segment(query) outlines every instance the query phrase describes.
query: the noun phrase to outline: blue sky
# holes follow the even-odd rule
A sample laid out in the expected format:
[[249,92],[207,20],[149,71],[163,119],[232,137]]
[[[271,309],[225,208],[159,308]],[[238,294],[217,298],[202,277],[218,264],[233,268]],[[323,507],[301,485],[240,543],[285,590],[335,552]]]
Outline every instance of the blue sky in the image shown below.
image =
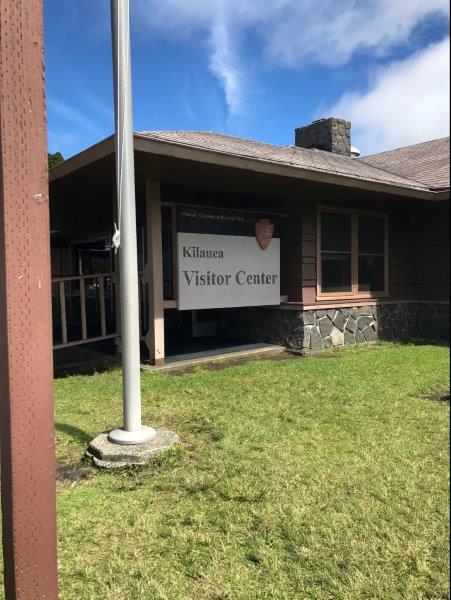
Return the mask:
[[[322,116],[342,116],[352,121],[353,142],[366,154],[447,135],[449,131],[449,3],[441,0],[285,0],[131,0],[134,113],[134,130],[171,129],[194,129],[211,130],[284,145],[293,143],[295,128]],[[69,157],[113,132],[113,109],[109,0],[45,0],[45,27],[49,149]]]

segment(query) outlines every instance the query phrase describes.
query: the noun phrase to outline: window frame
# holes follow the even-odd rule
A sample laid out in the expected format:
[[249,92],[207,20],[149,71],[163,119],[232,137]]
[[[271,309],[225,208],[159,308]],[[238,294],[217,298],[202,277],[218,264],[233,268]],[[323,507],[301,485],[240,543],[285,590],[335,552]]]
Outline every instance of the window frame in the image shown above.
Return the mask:
[[[360,300],[364,299],[385,298],[390,297],[389,288],[389,252],[388,229],[388,218],[387,214],[378,212],[326,205],[319,205],[317,208],[317,257],[316,261],[317,267],[317,292],[316,296],[317,300],[338,300],[353,299]],[[351,217],[351,290],[343,292],[322,292],[322,229],[321,225],[323,213],[330,214],[344,214]],[[369,255],[369,253],[359,253],[358,248],[358,225],[359,217],[363,217],[378,218],[384,221],[384,230],[385,234],[384,245],[384,290],[377,292],[359,291],[358,284],[359,256]]]

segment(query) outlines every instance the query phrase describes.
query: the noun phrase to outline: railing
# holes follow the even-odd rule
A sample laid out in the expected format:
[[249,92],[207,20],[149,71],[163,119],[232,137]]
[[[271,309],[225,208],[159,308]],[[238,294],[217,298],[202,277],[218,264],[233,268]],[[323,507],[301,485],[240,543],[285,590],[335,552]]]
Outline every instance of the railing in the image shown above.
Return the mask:
[[114,273],[101,273],[101,274],[65,277],[52,279],[52,297],[54,340],[54,349],[114,338],[119,335],[116,330],[116,295],[117,280]]

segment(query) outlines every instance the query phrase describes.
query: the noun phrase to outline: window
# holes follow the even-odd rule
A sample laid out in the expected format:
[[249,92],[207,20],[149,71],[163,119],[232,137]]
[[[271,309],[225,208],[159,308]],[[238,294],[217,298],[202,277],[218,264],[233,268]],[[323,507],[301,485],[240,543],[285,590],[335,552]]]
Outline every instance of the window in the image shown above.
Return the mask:
[[337,292],[352,292],[351,263],[352,255],[351,218],[349,215],[330,213],[321,213],[321,233],[322,291],[326,293]]
[[331,297],[356,296],[381,296],[387,294],[386,284],[387,276],[387,225],[385,216],[367,214],[351,210],[321,209],[318,216],[318,248],[319,252],[318,295]]

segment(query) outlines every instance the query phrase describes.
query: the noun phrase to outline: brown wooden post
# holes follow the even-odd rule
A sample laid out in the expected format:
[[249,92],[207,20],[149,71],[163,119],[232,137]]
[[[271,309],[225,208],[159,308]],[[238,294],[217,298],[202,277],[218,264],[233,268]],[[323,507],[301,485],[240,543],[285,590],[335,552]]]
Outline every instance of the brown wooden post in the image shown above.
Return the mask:
[[145,278],[148,284],[149,292],[149,329],[145,337],[145,342],[149,351],[151,363],[156,365],[164,363],[165,356],[164,335],[163,272],[162,249],[161,205],[160,182],[146,178],[146,210],[147,236],[147,263],[145,267]]
[[50,267],[48,176],[44,92],[42,0],[0,0],[0,326],[0,402],[1,486],[5,588],[6,599],[57,599],[55,474],[53,405],[52,324]]

